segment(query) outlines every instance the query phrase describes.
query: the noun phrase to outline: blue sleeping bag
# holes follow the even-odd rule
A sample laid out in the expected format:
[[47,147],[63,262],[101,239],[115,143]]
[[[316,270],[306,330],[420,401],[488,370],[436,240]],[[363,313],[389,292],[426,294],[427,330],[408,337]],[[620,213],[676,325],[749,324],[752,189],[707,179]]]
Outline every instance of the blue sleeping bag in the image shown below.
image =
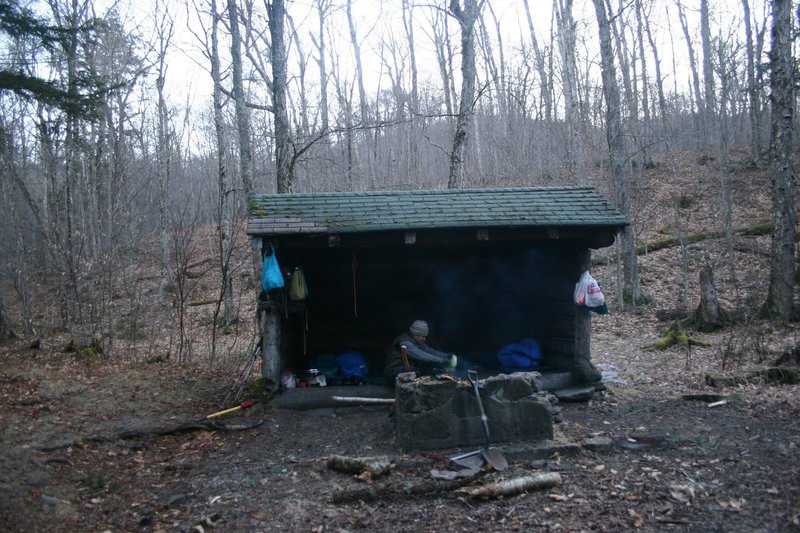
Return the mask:
[[512,371],[519,370],[537,368],[541,365],[542,360],[544,357],[538,342],[530,338],[526,338],[518,343],[513,343],[506,346],[499,350],[497,357],[499,363],[502,368]]
[[343,378],[352,378],[350,377],[362,378],[366,376],[368,372],[368,366],[362,354],[356,351],[346,351],[336,357],[336,363],[338,364],[340,376]]

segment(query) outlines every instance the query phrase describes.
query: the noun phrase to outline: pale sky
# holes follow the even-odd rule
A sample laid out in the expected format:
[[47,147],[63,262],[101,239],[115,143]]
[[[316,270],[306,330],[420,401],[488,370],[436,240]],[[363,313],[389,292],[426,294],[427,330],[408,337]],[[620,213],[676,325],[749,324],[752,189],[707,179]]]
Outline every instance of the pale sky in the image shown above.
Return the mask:
[[[156,19],[161,20],[166,9],[175,21],[175,34],[169,58],[168,83],[175,105],[185,105],[187,92],[193,96],[192,103],[201,106],[209,100],[210,82],[206,61],[199,52],[199,42],[189,29],[202,33],[191,0],[117,0],[116,5],[125,24],[135,21],[144,36],[152,35]],[[380,41],[393,35],[402,43],[406,37],[402,26],[401,0],[352,0],[356,27],[362,46],[366,91],[375,94],[379,82],[386,88],[388,78],[381,74]],[[677,18],[674,0],[654,0],[650,19],[658,46],[664,73],[672,73],[672,44],[669,37],[673,36],[677,61],[686,62],[686,44]],[[527,21],[521,0],[489,0],[502,28],[504,50],[507,60],[519,51],[521,40],[529,44]],[[573,14],[577,25],[579,42],[576,50],[579,65],[596,61],[597,37],[592,0],[575,0]],[[419,5],[414,11],[417,22],[415,37],[420,83],[428,82],[438,87],[441,83],[433,55],[433,48],[426,32],[430,8]],[[713,33],[743,32],[741,0],[710,0]],[[289,0],[289,11],[304,40],[305,53],[313,56],[314,50],[308,38],[309,32],[317,32],[317,20],[313,2],[309,0]],[[552,10],[552,0],[529,0],[540,46],[549,45]],[[342,42],[337,45],[339,61],[354,71],[347,23],[343,8],[333,15],[332,34]],[[693,36],[697,34],[699,0],[682,0]],[[756,17],[763,21],[765,0],[751,0],[751,9]],[[484,13],[493,47],[497,47],[497,37],[489,11],[485,8]],[[454,49],[458,57],[459,40],[457,23],[451,18],[450,27]],[[222,32],[220,46],[224,63],[229,55],[228,44]],[[289,56],[290,75],[296,72],[296,57]],[[110,0],[97,0],[96,5],[99,13]],[[316,65],[312,60],[308,67],[311,76],[316,75]],[[224,9],[225,0],[218,0],[218,9]],[[672,18],[671,27],[666,21],[668,9]],[[684,87],[687,80],[678,79],[679,88]],[[263,2],[255,2],[255,6],[263,11]],[[195,0],[206,5],[209,0]],[[678,72],[688,72],[686,65]],[[695,45],[699,50],[699,37]]]

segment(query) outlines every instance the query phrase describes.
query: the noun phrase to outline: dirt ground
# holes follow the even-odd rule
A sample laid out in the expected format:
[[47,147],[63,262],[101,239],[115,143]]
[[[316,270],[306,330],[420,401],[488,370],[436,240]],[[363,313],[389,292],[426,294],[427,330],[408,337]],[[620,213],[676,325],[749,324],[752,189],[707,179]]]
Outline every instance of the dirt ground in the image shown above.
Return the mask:
[[[707,365],[716,368],[712,352],[687,355],[679,349],[630,355],[632,343],[641,348],[648,338],[629,338],[631,317],[606,316],[595,320],[595,360],[605,371],[607,389],[586,403],[563,403],[555,440],[538,443],[503,443],[498,445],[511,464],[506,472],[485,472],[466,486],[513,479],[543,471],[557,472],[561,485],[489,500],[473,499],[459,493],[450,482],[432,481],[429,470],[443,466],[417,453],[406,453],[395,445],[390,406],[348,407],[293,411],[262,404],[218,418],[227,429],[190,427],[200,416],[217,411],[235,375],[160,364],[122,365],[90,364],[53,349],[32,350],[12,341],[1,346],[0,417],[0,530],[17,532],[52,531],[560,531],[781,531],[800,530],[800,403],[797,385],[751,384],[716,390],[702,384]],[[390,474],[369,481],[328,468],[327,459],[333,455],[388,461],[395,466]],[[685,394],[719,394],[727,402],[717,407]],[[792,330],[771,330],[776,343],[793,336]]]

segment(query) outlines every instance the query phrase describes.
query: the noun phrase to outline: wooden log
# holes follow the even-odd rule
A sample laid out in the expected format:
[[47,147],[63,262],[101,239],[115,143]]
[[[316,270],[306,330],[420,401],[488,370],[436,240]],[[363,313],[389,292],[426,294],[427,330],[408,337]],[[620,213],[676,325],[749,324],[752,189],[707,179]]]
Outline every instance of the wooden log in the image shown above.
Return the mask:
[[388,404],[394,404],[396,400],[393,398],[384,398],[362,397],[333,396],[332,396],[333,400],[346,403],[365,403]]
[[415,483],[404,481],[381,486],[371,485],[354,489],[339,491],[332,496],[332,503],[339,504],[357,501],[364,502],[369,502],[383,500],[395,500],[400,497],[408,497],[429,494],[454,491],[474,481],[489,472],[490,468],[484,468],[477,471],[471,476],[450,481],[425,480]]
[[262,376],[267,379],[276,387],[280,380],[280,375],[283,364],[280,348],[281,344],[281,316],[280,311],[276,305],[271,302],[267,302],[267,304],[260,306],[260,322],[262,341]]
[[395,466],[392,462],[370,458],[354,458],[338,455],[329,457],[326,463],[328,468],[337,471],[345,473],[357,474],[360,479],[365,480],[370,480],[391,473]]
[[562,485],[562,477],[556,472],[542,472],[526,476],[476,487],[467,487],[459,490],[458,493],[472,498],[482,498],[487,499],[513,495],[532,490],[549,488]]

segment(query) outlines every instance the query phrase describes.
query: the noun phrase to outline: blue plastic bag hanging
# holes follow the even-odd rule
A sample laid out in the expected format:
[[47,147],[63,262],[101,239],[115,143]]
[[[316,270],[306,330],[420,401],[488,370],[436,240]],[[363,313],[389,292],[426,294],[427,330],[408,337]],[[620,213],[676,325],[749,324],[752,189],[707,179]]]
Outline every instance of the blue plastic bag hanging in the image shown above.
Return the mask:
[[262,287],[265,292],[268,292],[273,289],[284,287],[284,279],[278,263],[274,248],[269,244],[269,249],[264,256],[262,280]]

